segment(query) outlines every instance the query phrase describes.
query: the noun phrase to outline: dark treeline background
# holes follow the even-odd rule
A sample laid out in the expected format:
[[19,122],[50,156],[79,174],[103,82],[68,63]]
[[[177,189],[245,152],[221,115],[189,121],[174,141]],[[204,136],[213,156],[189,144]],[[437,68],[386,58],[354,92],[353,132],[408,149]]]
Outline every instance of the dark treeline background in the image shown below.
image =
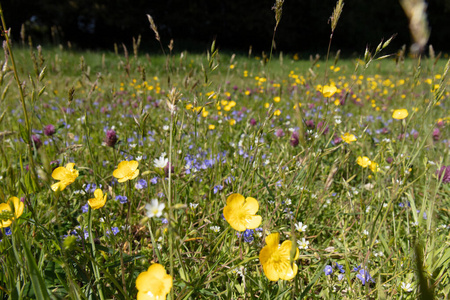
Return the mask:
[[[205,51],[214,38],[221,50],[240,51],[248,51],[250,45],[255,53],[259,51],[269,51],[275,23],[274,13],[271,9],[275,0],[169,0],[165,1],[145,0],[40,0],[36,1],[22,0],[1,1],[8,27],[12,28],[13,38],[20,41],[20,28],[25,23],[26,35],[31,36],[34,44],[59,43],[64,44],[69,40],[75,47],[95,49],[103,48],[112,50],[114,43],[130,45],[133,37],[142,36],[141,48],[158,51],[159,47],[150,28],[146,14],[151,14],[157,25],[164,47],[174,38],[175,50]],[[387,40],[392,34],[398,34],[388,49],[395,51],[403,45],[411,45],[407,19],[398,0],[347,0],[333,39],[332,50],[342,49],[343,55],[362,54],[367,44],[374,49],[382,39]],[[283,7],[283,14],[275,37],[277,51],[305,54],[326,52],[330,33],[328,21],[337,0],[286,0]],[[433,0],[428,2],[428,17],[431,30],[430,42],[436,51],[450,51],[450,0]]]

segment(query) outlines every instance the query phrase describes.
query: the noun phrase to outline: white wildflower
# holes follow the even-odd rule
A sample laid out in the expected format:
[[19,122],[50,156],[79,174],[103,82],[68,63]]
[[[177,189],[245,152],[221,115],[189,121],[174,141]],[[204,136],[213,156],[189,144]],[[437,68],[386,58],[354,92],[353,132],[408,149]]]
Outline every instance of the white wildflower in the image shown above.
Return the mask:
[[298,245],[299,249],[308,249],[309,241],[308,241],[304,238],[303,237],[301,241],[299,240],[297,240]]
[[407,282],[409,283],[402,282],[401,284],[401,288],[406,292],[410,292],[414,290],[413,289],[411,283]]
[[161,169],[165,168],[168,162],[168,159],[166,158],[162,155],[161,154],[160,158],[156,159],[154,159],[154,167],[157,168],[161,168]]
[[159,203],[157,199],[152,199],[150,204],[146,204],[144,208],[148,211],[146,213],[147,217],[151,218],[157,216],[155,217],[160,217],[165,207],[165,204],[163,203]]
[[220,232],[220,226],[211,226],[210,229],[215,232],[217,233]]
[[306,232],[307,225],[305,225],[301,222],[297,222],[299,223],[294,224],[296,230],[300,232]]

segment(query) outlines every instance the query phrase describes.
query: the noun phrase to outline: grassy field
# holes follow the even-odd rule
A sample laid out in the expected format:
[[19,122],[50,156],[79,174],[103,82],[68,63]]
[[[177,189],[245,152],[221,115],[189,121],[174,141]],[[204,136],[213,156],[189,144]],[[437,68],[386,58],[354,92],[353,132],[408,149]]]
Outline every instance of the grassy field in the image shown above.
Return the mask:
[[[153,299],[151,295],[176,299],[358,299],[447,299],[450,291],[449,205],[450,196],[450,157],[448,67],[446,58],[406,58],[399,54],[377,60],[380,54],[341,61],[332,55],[329,59],[296,60],[296,56],[276,54],[270,61],[262,55],[236,56],[209,50],[206,54],[174,53],[159,55],[141,53],[138,48],[111,52],[79,52],[68,49],[13,46],[15,67],[7,55],[1,59],[0,201],[2,240],[0,244],[0,293],[3,299]],[[387,47],[381,54],[397,52]]]

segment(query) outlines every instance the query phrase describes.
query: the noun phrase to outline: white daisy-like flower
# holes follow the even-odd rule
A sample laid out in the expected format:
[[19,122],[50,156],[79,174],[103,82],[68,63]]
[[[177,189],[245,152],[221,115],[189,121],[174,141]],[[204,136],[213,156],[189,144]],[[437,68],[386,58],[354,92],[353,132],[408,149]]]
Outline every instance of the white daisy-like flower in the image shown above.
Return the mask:
[[401,284],[401,288],[406,292],[410,292],[414,290],[413,289],[411,283],[407,282],[409,283],[402,282]]
[[161,168],[161,169],[165,168],[168,162],[168,159],[161,155],[158,159],[154,159],[154,167],[157,168]]
[[212,226],[209,228],[213,231],[217,233],[220,232],[220,227],[218,226]]
[[145,205],[145,209],[147,210],[146,214],[148,218],[157,217],[161,217],[162,214],[165,207],[165,204],[163,203],[159,203],[157,199],[153,199],[150,201],[152,202]]
[[294,224],[296,230],[300,232],[306,232],[307,225],[305,225],[301,222],[297,222],[299,223]]
[[304,238],[303,237],[301,241],[299,240],[297,240],[299,250],[300,249],[308,249],[309,241],[308,241]]

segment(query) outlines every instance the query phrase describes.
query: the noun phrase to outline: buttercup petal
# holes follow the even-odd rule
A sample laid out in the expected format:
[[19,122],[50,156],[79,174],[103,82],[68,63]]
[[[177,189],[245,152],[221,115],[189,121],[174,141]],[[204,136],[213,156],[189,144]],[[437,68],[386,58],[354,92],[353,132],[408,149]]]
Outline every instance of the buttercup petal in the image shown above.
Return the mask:
[[298,271],[298,266],[294,263],[291,269],[291,267],[290,267],[287,273],[282,276],[280,274],[280,278],[284,280],[289,280],[293,279],[296,275]]
[[247,197],[245,200],[245,204],[244,202],[243,207],[248,213],[249,214],[254,215],[258,211],[259,207],[257,200],[251,197]]
[[232,228],[238,231],[244,231],[247,229],[245,219],[243,219],[239,218],[239,214],[237,213],[233,207],[226,206],[223,211],[225,219],[229,223]]
[[272,233],[265,238],[265,239],[267,246],[271,247],[277,247],[278,249],[279,241],[279,233]]
[[120,165],[124,162],[119,163],[119,164],[118,168],[113,171],[113,176],[116,178],[120,179],[124,177],[128,174],[128,171],[126,167],[125,168],[123,164],[122,166]]
[[147,291],[149,290],[148,283],[149,281],[153,280],[153,276],[147,271],[139,274],[136,280],[136,288],[140,291]]
[[59,190],[60,191],[64,190],[65,186],[64,183],[63,185],[61,181],[56,183],[52,185],[51,184],[51,189],[56,192],[57,191]]
[[244,196],[240,195],[242,194],[235,193],[233,194],[231,194],[227,199],[227,206],[230,206],[241,205],[245,200]]
[[139,164],[139,162],[134,160],[133,161],[129,161],[128,163],[128,167],[129,169],[134,171],[135,170],[138,168]]
[[164,268],[161,264],[155,263],[150,266],[147,271],[155,277],[159,279],[163,279],[166,274],[166,270]]
[[95,198],[100,199],[104,198],[103,197],[103,193],[101,189],[96,189],[94,192],[94,194]]
[[262,265],[265,265],[270,260],[272,252],[270,248],[271,247],[265,246],[261,249],[259,256],[259,259]]
[[133,173],[129,175],[129,180],[135,179],[139,174],[140,172],[138,169],[133,172]]
[[252,216],[246,219],[247,223],[246,225],[247,229],[254,229],[260,226],[260,225],[262,221],[262,217],[258,215],[256,216]]
[[172,277],[167,274],[163,266],[159,264],[152,264],[146,272],[141,273],[136,280],[136,287],[139,291],[138,295],[138,299],[146,300],[149,299],[165,299],[166,295],[169,293],[172,286]]
[[64,167],[57,167],[52,173],[52,178],[56,180],[64,180],[69,174],[68,170]]
[[263,265],[263,270],[267,278],[271,281],[278,281],[278,280],[280,277],[278,272],[275,268],[273,264],[269,264],[267,265]]
[[151,296],[147,293],[149,292],[141,292],[139,291],[137,295],[137,300],[154,300],[157,299],[153,296]]
[[287,257],[287,260],[291,259],[290,258],[290,252],[292,248],[292,241],[288,240],[285,240],[281,245],[279,249],[280,253],[284,256],[282,257]]
[[[11,206],[6,203],[0,203],[0,213],[4,211],[4,210],[9,211],[11,211]],[[10,220],[2,220],[4,221],[0,221],[0,228],[7,227],[11,225],[12,221]]]
[[20,217],[23,213],[24,207],[24,203],[22,203],[18,197],[11,197],[8,201],[8,202],[10,206],[13,205],[14,209],[14,214],[16,218]]

